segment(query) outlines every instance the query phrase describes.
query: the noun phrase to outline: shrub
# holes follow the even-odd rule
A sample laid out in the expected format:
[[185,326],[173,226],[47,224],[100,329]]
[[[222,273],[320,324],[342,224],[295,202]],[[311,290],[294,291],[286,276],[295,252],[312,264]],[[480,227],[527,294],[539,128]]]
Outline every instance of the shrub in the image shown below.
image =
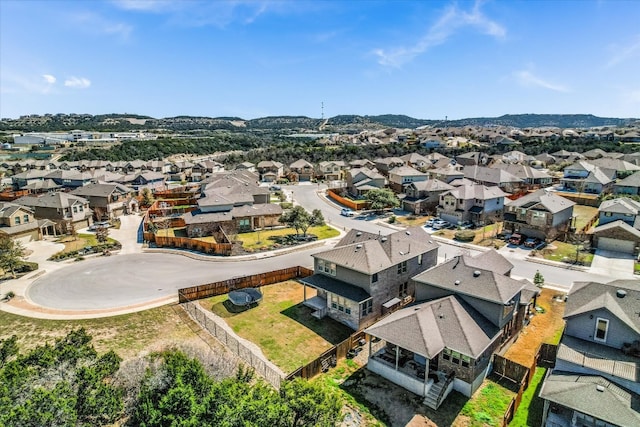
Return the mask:
[[289,202],[283,202],[280,204],[282,209],[291,209],[293,207],[293,203]]
[[18,267],[16,270],[17,273],[25,273],[37,270],[39,267],[38,263],[32,262],[23,261]]
[[392,224],[396,222],[397,218],[395,215],[393,215],[389,217],[388,222],[388,223]]
[[475,236],[475,232],[471,230],[460,230],[456,232],[454,236],[455,240],[458,240],[464,242],[470,242],[474,240]]

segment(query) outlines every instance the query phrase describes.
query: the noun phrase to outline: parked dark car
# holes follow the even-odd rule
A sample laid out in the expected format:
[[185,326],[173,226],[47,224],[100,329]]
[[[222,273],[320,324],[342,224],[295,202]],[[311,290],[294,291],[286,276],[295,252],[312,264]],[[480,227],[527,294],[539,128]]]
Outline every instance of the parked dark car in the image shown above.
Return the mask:
[[524,246],[528,248],[536,248],[541,242],[541,240],[537,238],[527,238],[524,242]]
[[518,233],[513,233],[515,234],[512,234],[509,240],[509,244],[512,244],[518,246],[522,244],[526,239],[526,236]]

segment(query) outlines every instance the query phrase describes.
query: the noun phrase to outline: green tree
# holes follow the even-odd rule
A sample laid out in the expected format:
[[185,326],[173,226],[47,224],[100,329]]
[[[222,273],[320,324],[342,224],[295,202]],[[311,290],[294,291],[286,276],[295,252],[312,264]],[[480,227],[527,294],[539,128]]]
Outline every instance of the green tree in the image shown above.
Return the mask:
[[100,226],[96,228],[95,233],[96,239],[99,243],[103,243],[107,242],[109,233],[109,229],[106,227]]
[[26,250],[20,241],[11,239],[9,236],[3,235],[0,238],[0,268],[6,271],[11,271],[12,277],[16,278],[15,271],[21,264],[26,252]]
[[340,414],[342,406],[338,397],[332,389],[323,388],[317,383],[313,383],[300,379],[295,379],[292,381],[286,382],[281,385],[280,396],[288,408],[290,413],[287,425],[293,427],[317,426],[318,427],[333,427],[341,418]]
[[399,206],[400,204],[399,200],[393,192],[389,189],[374,189],[367,192],[364,198],[369,201],[371,209],[379,212],[387,208],[394,208]]
[[12,335],[11,337],[0,341],[0,369],[7,362],[9,358],[18,354],[17,335]]
[[296,236],[298,236],[301,230],[306,237],[306,232],[311,225],[312,221],[312,215],[301,206],[298,205],[287,211],[283,213],[278,221],[289,226],[296,230]]
[[144,188],[141,193],[142,199],[142,205],[148,207],[152,205],[154,201],[154,198],[152,193],[150,189],[148,188]]
[[537,269],[533,279],[533,282],[536,286],[541,287],[545,284],[544,283],[545,280],[543,276]]

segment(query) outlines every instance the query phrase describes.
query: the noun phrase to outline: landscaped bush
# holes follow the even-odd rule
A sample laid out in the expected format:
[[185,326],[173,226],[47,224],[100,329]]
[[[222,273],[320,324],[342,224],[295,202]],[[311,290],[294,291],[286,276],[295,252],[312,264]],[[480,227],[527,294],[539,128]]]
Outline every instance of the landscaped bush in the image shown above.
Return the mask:
[[472,230],[460,230],[455,233],[454,238],[459,241],[466,242],[470,242],[474,240],[475,236],[475,232]]
[[293,207],[293,203],[289,202],[283,202],[280,204],[282,209],[291,209]]
[[16,273],[25,273],[37,270],[39,267],[38,263],[32,262],[23,261],[16,269]]

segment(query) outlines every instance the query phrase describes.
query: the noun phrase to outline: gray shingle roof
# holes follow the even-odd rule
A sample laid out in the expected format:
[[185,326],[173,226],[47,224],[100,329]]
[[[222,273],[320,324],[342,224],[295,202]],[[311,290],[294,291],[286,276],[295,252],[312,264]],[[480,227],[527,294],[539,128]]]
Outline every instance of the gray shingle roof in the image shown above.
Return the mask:
[[487,200],[507,196],[507,193],[503,192],[499,187],[495,186],[490,187],[480,184],[475,184],[473,185],[467,185],[461,186],[449,191],[448,194],[452,195],[459,200],[475,199],[482,200]]
[[533,208],[533,209],[542,208],[552,213],[557,213],[576,205],[576,203],[563,197],[548,191],[543,188],[532,193],[530,193],[518,199],[507,202],[508,207],[509,206]]
[[395,312],[381,320],[364,331],[369,334],[424,356],[430,359],[436,357],[445,347],[477,359],[491,342],[499,336],[500,330],[469,305],[456,296],[449,296],[435,300],[408,307]]
[[346,298],[352,301],[360,303],[372,297],[362,288],[322,274],[316,274],[298,280],[313,287],[323,289],[329,292]]
[[[603,308],[609,311],[637,333],[640,334],[640,318],[637,313],[640,306],[638,302],[640,299],[640,280],[617,280],[605,284],[594,282],[574,282],[567,299],[564,318],[566,319],[574,316]],[[618,290],[622,290],[626,292],[626,296],[622,298],[616,295]]]
[[[500,304],[510,303],[525,285],[523,282],[516,280],[494,271],[492,265],[479,266],[481,259],[474,259],[467,255],[460,255],[440,264],[413,277],[414,281],[430,286],[438,287],[459,294],[467,295]],[[501,263],[495,267],[499,271],[504,270],[505,266]]]
[[437,179],[430,179],[423,181],[419,181],[410,183],[409,186],[414,187],[416,190],[429,192],[430,191],[444,191],[453,189],[453,186]]
[[617,220],[612,222],[601,225],[591,230],[591,234],[597,235],[600,234],[606,237],[607,231],[617,228],[619,228],[639,238],[640,238],[640,230],[636,229],[622,220]]
[[568,408],[574,409],[580,412],[619,426],[635,426],[640,425],[640,413],[638,409],[640,405],[640,397],[636,394],[617,386],[603,377],[594,375],[578,375],[554,370],[545,380],[540,391],[540,397]]
[[[356,230],[352,230],[332,249],[311,255],[315,258],[319,258],[356,271],[370,275],[384,270],[402,262],[437,249],[439,244],[430,239],[430,235],[418,226],[403,231],[399,231],[386,236],[377,235]],[[359,237],[358,232],[362,233]]]
[[78,196],[69,193],[59,192],[49,193],[39,197],[25,196],[15,200],[14,203],[32,207],[55,208],[64,208],[78,204],[88,204],[88,200]]
[[480,182],[489,182],[497,185],[503,183],[515,183],[522,182],[522,179],[510,173],[505,170],[494,168],[479,166],[465,166],[463,170],[465,178]]
[[640,211],[640,203],[634,200],[627,197],[621,197],[619,198],[611,199],[603,201],[600,206],[599,209],[600,212],[607,212],[637,215]]
[[613,185],[617,186],[636,187],[640,187],[640,172],[635,172],[635,173],[623,179],[615,184]]
[[107,197],[115,192],[121,194],[128,194],[134,191],[132,189],[121,184],[115,183],[90,183],[89,185],[83,186],[71,191],[71,194],[82,196],[86,196]]

